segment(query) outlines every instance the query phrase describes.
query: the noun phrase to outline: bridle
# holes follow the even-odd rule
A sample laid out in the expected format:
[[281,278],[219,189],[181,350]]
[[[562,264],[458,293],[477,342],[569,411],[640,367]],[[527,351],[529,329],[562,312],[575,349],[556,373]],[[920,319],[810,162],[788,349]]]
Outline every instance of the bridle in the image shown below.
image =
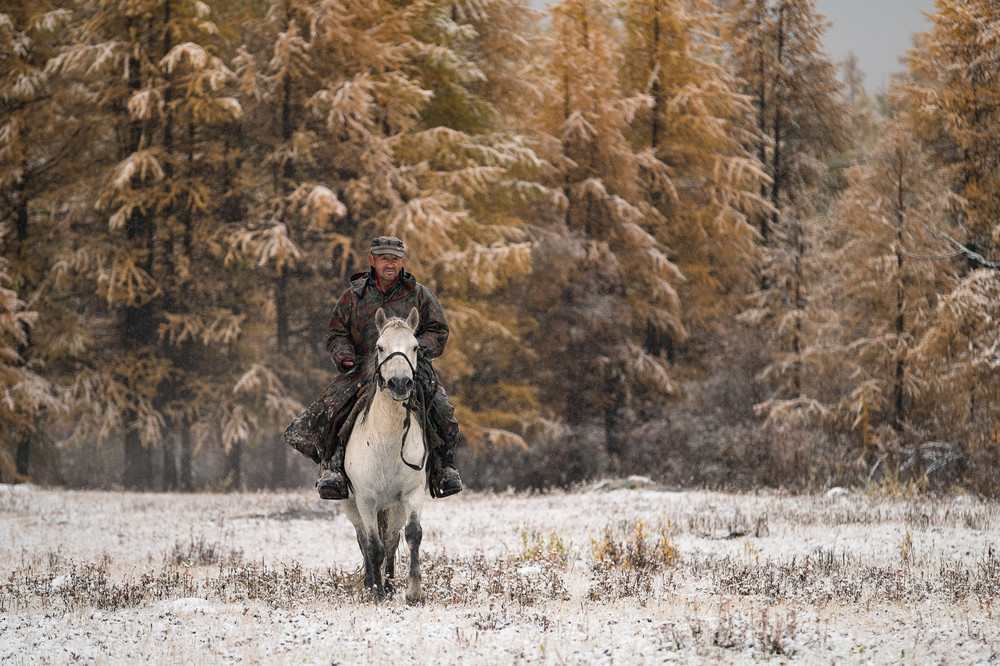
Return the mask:
[[407,354],[402,351],[394,351],[377,363],[375,373],[375,379],[378,390],[383,390],[386,386],[386,381],[382,373],[382,366],[395,356],[401,356],[406,362],[410,369],[414,385],[409,397],[403,402],[406,412],[404,423],[404,429],[400,446],[400,459],[406,466],[415,471],[421,471],[426,464],[428,457],[428,447],[426,442],[427,422],[427,416],[426,409],[421,410],[421,421],[422,433],[425,438],[423,457],[419,465],[415,465],[406,460],[404,454],[405,442],[411,426],[411,413],[423,404],[423,389],[417,377],[417,371]]

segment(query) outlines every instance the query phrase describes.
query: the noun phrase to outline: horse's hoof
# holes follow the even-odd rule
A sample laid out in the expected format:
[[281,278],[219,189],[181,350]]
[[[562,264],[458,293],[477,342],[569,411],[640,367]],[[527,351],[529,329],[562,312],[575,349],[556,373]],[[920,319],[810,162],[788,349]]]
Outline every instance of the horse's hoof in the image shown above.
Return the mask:
[[426,600],[424,595],[422,591],[418,593],[413,595],[407,593],[406,597],[406,601],[407,605],[413,606],[418,605],[424,605]]

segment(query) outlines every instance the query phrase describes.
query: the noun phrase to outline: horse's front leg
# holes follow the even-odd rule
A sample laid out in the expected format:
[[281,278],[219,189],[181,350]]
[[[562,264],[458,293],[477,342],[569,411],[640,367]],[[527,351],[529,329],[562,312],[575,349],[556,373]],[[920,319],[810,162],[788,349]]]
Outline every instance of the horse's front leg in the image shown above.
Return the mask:
[[405,537],[409,550],[409,564],[408,585],[406,595],[407,604],[414,604],[422,602],[424,598],[419,562],[419,549],[422,538],[422,531],[418,512],[415,510],[411,512],[410,517],[405,527]]
[[402,522],[396,515],[396,511],[384,510],[379,513],[379,534],[386,551],[384,569],[385,583],[388,593],[393,594],[393,581],[395,577],[395,563],[399,540],[399,526]]
[[385,559],[385,548],[380,538],[376,516],[373,511],[369,517],[360,511],[362,517],[361,524],[356,530],[359,546],[362,552],[365,566],[364,583],[365,588],[371,590],[380,602],[385,596],[385,592],[383,572],[383,566]]
[[377,600],[383,600],[386,594],[382,569],[385,558],[385,549],[378,536],[377,531],[371,531],[362,536],[361,547],[364,555],[365,567],[364,586],[373,592]]

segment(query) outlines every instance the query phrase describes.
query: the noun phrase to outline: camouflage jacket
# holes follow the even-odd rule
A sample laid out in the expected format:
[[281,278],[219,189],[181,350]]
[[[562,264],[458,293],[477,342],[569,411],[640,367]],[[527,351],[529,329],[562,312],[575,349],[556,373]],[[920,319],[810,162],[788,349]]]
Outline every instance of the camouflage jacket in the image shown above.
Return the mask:
[[403,271],[393,287],[384,295],[378,288],[372,272],[353,275],[351,284],[338,301],[330,320],[326,348],[340,372],[347,372],[342,362],[349,360],[360,364],[374,352],[378,336],[375,320],[375,314],[379,308],[384,308],[387,315],[405,318],[413,306],[418,309],[420,320],[416,334],[420,348],[422,360],[431,361],[442,354],[450,332],[442,308],[435,296],[425,287],[416,281],[413,275]]

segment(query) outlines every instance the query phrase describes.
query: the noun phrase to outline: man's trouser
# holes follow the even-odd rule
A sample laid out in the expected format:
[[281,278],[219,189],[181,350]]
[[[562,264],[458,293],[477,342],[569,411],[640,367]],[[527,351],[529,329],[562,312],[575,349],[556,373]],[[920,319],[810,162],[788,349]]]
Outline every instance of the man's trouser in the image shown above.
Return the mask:
[[[284,434],[287,443],[301,453],[317,463],[332,457],[337,444],[345,444],[349,433],[344,427],[357,401],[359,392],[371,383],[371,378],[362,371],[339,374],[321,396],[289,424]],[[430,427],[425,436],[437,464],[443,463],[454,464],[455,453],[461,437],[459,424],[455,415],[455,410],[442,386],[427,363],[417,374],[426,394],[433,390],[433,397],[427,411],[427,415]]]

